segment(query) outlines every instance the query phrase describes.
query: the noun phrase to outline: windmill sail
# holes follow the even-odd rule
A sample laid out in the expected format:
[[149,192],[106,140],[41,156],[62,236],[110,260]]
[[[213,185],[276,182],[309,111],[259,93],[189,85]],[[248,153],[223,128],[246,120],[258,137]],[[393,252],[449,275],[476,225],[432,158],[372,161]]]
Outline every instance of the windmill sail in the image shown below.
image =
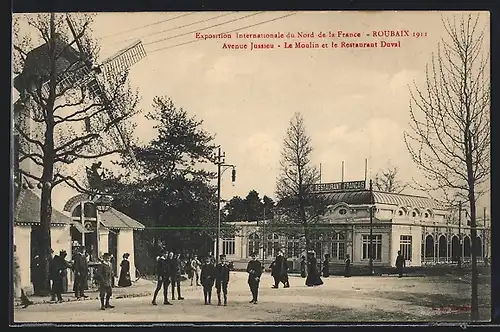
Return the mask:
[[114,55],[103,61],[103,62],[100,66],[102,72],[105,78],[108,79],[123,72],[127,70],[136,63],[146,57],[146,53],[143,45],[140,40],[136,41],[123,49],[119,51]]

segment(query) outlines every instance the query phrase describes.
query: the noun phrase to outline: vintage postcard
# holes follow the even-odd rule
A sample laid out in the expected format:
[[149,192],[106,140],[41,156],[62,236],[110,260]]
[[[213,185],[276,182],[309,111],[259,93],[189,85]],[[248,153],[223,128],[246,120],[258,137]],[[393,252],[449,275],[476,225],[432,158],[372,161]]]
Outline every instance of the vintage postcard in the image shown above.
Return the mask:
[[12,175],[14,210],[12,229],[14,323],[245,322],[454,322],[489,321],[491,316],[490,121],[490,12],[414,11],[227,11],[219,12],[63,13],[14,14],[12,55]]

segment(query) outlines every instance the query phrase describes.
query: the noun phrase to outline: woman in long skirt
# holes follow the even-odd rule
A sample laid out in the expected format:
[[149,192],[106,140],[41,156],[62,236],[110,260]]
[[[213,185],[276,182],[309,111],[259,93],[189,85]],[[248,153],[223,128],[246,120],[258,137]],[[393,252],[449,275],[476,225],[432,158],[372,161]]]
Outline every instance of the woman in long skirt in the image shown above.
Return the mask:
[[323,281],[321,280],[320,273],[318,270],[317,263],[317,259],[316,259],[314,251],[312,251],[308,253],[308,273],[305,284],[308,286],[318,286],[323,284]]
[[128,253],[124,253],[126,254],[123,254],[123,259],[120,265],[121,269],[118,284],[119,287],[127,287],[131,286],[130,267],[130,263],[128,259],[130,255]]

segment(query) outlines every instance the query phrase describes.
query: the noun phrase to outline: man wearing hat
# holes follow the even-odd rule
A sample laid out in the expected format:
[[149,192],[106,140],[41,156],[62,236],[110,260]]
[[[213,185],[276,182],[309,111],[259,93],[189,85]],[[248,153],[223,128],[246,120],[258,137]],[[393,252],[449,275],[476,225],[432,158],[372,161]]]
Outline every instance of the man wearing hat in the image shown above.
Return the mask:
[[77,247],[75,254],[73,267],[74,275],[75,275],[74,286],[75,297],[78,299],[82,297],[85,298],[89,297],[84,294],[85,287],[85,283],[87,279],[88,275],[88,264],[86,259],[83,253],[83,247]]
[[156,300],[158,294],[163,286],[164,305],[171,305],[168,299],[168,289],[170,282],[170,275],[169,266],[166,261],[167,257],[167,251],[161,250],[160,254],[156,260],[156,268],[158,279],[156,288],[154,292],[152,303],[153,305],[157,305]]
[[258,296],[258,291],[260,280],[262,273],[262,266],[261,262],[256,259],[257,255],[255,252],[251,254],[251,260],[248,264],[246,270],[248,274],[248,282],[252,295],[252,299],[249,303],[257,304]]
[[101,306],[101,310],[105,310],[107,308],[115,308],[109,303],[112,292],[112,283],[113,273],[111,264],[110,259],[111,258],[109,253],[105,253],[102,257],[101,263],[97,269],[97,279],[99,286],[99,291]]
[[218,301],[218,305],[221,306],[221,289],[224,297],[224,306],[227,306],[227,295],[230,270],[229,264],[226,260],[226,255],[222,254],[220,257],[220,261],[216,267],[216,273],[215,284],[217,293]]
[[67,254],[65,250],[61,250],[59,254],[54,256],[51,262],[50,267],[50,274],[52,282],[52,301],[56,301],[56,296],[58,302],[63,302],[62,295],[64,291],[64,279],[67,272],[67,268],[68,266],[65,258]]

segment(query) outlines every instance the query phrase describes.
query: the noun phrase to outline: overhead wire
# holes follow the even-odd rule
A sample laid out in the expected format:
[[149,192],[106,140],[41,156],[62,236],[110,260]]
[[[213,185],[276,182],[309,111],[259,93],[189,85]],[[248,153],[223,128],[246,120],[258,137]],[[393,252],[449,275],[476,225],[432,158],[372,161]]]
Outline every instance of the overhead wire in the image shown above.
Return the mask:
[[[225,33],[229,33],[238,31],[253,27],[264,24],[279,20],[279,19],[283,19],[290,16],[297,14],[298,13],[294,12],[289,14],[274,18],[269,20],[263,21],[250,25],[242,27],[225,32]],[[205,39],[196,39],[190,41],[173,45],[156,49],[148,51],[147,54],[159,51],[173,48],[193,43],[202,41]]]
[[219,26],[227,24],[240,20],[253,16],[258,15],[264,13],[264,11],[254,13],[241,17],[227,21],[207,27],[180,34],[173,36],[164,38],[146,43],[143,44],[146,45],[150,45],[158,43],[164,41],[184,36],[192,34],[197,32],[202,31],[213,28]]
[[100,37],[96,38],[99,40],[120,35],[134,31],[142,29],[148,27],[156,25],[170,21],[183,17],[197,13],[195,12],[187,12],[189,13],[184,13],[180,15],[174,17],[152,23],[142,26],[130,29],[116,33],[107,35]]
[[149,34],[145,34],[141,36],[134,38],[129,38],[122,41],[125,42],[134,40],[146,37],[150,37],[159,34],[175,30],[194,25],[210,21],[219,18],[230,15],[235,13],[237,12],[228,12],[217,16],[187,24],[164,30],[163,30]]

